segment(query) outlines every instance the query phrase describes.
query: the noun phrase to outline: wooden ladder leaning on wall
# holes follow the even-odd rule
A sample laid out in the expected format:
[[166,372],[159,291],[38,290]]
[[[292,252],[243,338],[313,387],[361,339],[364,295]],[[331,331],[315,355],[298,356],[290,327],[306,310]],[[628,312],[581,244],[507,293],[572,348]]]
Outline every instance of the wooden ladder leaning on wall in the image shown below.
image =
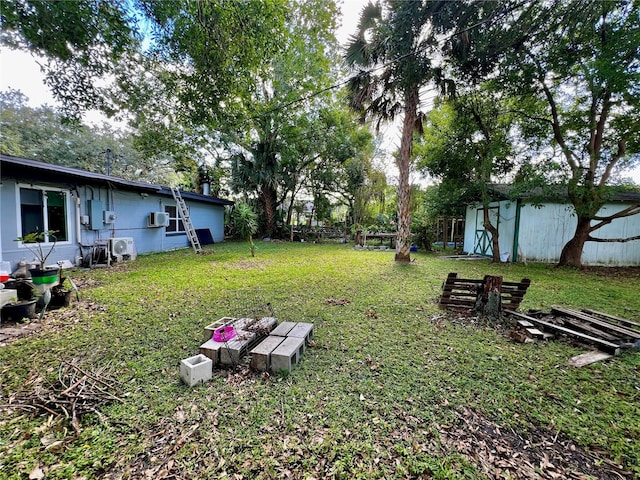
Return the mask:
[[195,253],[201,253],[202,251],[201,245],[196,232],[191,221],[189,211],[184,201],[178,188],[171,187],[171,191],[176,203],[179,216],[182,221],[188,238]]

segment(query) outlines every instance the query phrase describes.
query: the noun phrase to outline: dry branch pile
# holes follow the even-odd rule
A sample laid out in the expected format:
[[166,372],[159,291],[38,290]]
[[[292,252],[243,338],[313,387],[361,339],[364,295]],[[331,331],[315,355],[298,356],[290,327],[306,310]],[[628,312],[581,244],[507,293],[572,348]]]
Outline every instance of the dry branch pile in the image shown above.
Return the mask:
[[85,367],[80,365],[78,360],[66,361],[62,360],[58,370],[57,381],[53,383],[39,373],[35,373],[25,384],[26,390],[17,392],[10,397],[6,407],[24,409],[40,414],[50,414],[56,417],[62,417],[70,422],[76,434],[80,432],[82,419],[87,414],[96,414],[102,424],[105,420],[99,409],[104,406],[115,401],[123,401],[116,395],[120,383],[112,376],[110,363],[92,371]]

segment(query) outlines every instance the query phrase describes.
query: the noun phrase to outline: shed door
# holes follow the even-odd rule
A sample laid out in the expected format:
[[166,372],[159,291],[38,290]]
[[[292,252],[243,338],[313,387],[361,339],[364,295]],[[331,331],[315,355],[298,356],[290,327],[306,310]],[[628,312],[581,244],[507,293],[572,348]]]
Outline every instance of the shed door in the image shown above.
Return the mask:
[[[476,212],[476,227],[475,232],[474,253],[479,255],[488,256],[493,256],[492,241],[492,234],[484,228],[484,208],[478,208]],[[492,225],[499,227],[499,206],[489,207],[489,219]]]

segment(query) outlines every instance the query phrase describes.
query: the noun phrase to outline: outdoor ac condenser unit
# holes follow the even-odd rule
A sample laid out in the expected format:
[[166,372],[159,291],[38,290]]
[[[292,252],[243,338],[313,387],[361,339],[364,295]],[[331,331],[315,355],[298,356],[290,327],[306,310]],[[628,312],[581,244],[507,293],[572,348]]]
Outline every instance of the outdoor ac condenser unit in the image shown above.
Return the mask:
[[130,256],[134,255],[134,243],[133,238],[129,237],[122,237],[118,238],[111,238],[109,241],[109,247],[111,255],[119,258],[126,255]]
[[148,227],[163,227],[169,226],[169,214],[165,212],[151,212],[148,219]]

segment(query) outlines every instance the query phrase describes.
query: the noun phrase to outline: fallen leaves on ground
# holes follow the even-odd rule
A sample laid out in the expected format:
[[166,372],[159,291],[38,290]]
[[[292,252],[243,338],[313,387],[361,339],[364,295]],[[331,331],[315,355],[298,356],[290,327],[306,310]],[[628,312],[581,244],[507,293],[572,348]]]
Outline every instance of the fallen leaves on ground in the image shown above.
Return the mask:
[[459,420],[456,426],[436,426],[445,449],[449,453],[457,452],[466,456],[473,462],[477,469],[489,478],[538,479],[550,480],[563,479],[586,480],[592,478],[617,480],[634,478],[632,473],[594,453],[586,451],[564,436],[541,430],[535,431],[523,436],[508,428],[502,428],[480,414],[466,408],[457,414]]

